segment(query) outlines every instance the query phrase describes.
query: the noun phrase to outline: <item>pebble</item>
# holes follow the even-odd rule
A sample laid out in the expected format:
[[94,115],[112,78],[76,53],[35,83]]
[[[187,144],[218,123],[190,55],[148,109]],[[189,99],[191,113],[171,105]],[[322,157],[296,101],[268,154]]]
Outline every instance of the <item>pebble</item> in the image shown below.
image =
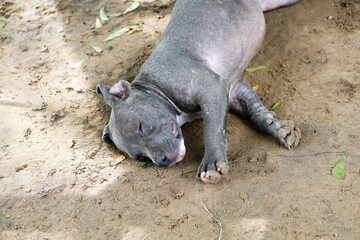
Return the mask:
[[242,192],[241,192],[239,196],[243,201],[247,201],[248,199],[248,197],[246,193]]
[[258,173],[259,176],[264,176],[262,177],[266,176],[266,174],[264,170],[260,170]]
[[48,47],[45,45],[43,45],[40,50],[40,52],[44,52],[48,51]]

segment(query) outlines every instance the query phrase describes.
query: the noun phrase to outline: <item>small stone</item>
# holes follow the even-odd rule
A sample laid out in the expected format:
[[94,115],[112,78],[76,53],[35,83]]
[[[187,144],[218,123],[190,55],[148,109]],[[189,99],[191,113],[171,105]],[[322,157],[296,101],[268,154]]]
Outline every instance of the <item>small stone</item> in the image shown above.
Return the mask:
[[184,195],[184,191],[183,191],[177,187],[175,186],[170,186],[169,188],[170,194],[173,198],[178,199],[182,198]]
[[33,109],[33,111],[40,111],[46,108],[46,103],[44,102],[42,102],[41,105],[36,108]]
[[266,174],[264,170],[260,170],[258,173],[258,175],[263,177],[267,175]]
[[20,167],[16,167],[15,170],[17,172],[19,172],[23,170],[29,166],[26,164],[25,164]]
[[72,148],[76,145],[77,141],[75,140],[71,140],[71,143],[70,148]]
[[61,117],[64,117],[65,115],[65,108],[61,108],[63,109],[58,110],[52,114],[49,118],[50,121],[53,122],[57,119]]
[[241,200],[242,198],[243,201],[247,201],[248,199],[248,197],[246,193],[242,192],[241,192],[239,196]]
[[253,157],[248,160],[250,163],[254,163],[257,162],[257,158]]
[[332,16],[328,16],[327,18],[328,20],[332,20],[334,18]]
[[44,52],[48,51],[48,47],[45,45],[44,45],[40,48],[40,52]]
[[351,3],[345,2],[340,2],[340,5],[343,7],[348,7],[350,4]]
[[20,48],[22,52],[26,52],[30,50],[29,49],[27,46],[20,46]]

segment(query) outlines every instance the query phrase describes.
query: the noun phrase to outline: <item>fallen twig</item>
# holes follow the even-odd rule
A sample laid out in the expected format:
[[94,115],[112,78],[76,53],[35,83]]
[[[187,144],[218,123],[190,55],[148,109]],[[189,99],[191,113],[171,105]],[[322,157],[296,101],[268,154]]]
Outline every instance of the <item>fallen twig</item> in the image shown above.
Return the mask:
[[293,158],[299,158],[304,157],[317,156],[327,154],[344,154],[347,152],[343,151],[339,151],[341,152],[321,152],[312,154],[300,155],[291,156],[287,155],[278,155],[282,157]]
[[[164,179],[158,183],[157,187],[161,187],[161,184],[166,181],[174,178],[185,174],[197,172],[197,170],[193,170],[189,171],[180,173],[182,174],[177,174],[172,176],[165,179]],[[240,161],[241,159],[242,161],[242,159],[247,157],[247,155],[241,157],[240,158],[233,161],[229,162],[229,164]]]
[[[218,235],[218,240],[222,240],[221,239],[223,235],[223,227],[221,222],[216,215],[216,211],[215,210],[213,215],[205,205],[201,199],[201,203],[204,209],[211,215],[213,219],[218,225],[220,229],[219,236]],[[216,203],[215,204],[216,206]]]
[[158,183],[157,188],[161,187],[161,184],[166,181],[173,178],[184,175],[185,174],[192,173],[196,172],[196,170],[193,170],[189,171],[180,173],[182,174],[177,174],[172,176],[165,179],[164,179]]
[[235,162],[237,162],[247,157],[247,155],[245,155],[241,157],[240,158],[229,162],[229,164],[231,164]]
[[109,190],[109,191],[113,197],[115,199],[113,200],[119,201],[119,200],[112,190]]
[[42,90],[42,85],[40,82],[38,86],[39,86],[40,93],[45,105],[49,104],[48,103],[46,98]]
[[[88,158],[92,158],[92,160],[95,156],[100,150],[102,146],[102,143],[100,143],[98,147],[95,148],[91,151],[86,154],[83,160],[81,160],[79,164],[75,167],[75,173],[79,171],[79,170],[81,171],[86,168],[92,173],[93,173],[93,170],[88,165],[86,161]],[[81,167],[82,166],[84,167]]]
[[28,126],[28,128],[25,129],[27,130],[25,130],[23,135],[18,141],[18,142],[22,142],[24,138],[26,138],[31,134],[31,130]]
[[76,104],[81,105],[79,103],[70,99],[66,97],[60,93],[58,94],[66,100]]
[[102,142],[100,145],[99,143],[99,146],[95,148],[90,152],[86,155],[84,160],[86,160],[88,158],[94,158],[95,156],[100,150],[102,146]]

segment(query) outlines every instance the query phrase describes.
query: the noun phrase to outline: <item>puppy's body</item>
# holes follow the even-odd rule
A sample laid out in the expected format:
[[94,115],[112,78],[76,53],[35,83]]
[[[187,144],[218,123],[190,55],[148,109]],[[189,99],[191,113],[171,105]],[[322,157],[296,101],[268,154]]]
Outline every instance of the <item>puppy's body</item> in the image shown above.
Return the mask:
[[177,0],[170,21],[154,51],[142,67],[138,75],[130,86],[124,81],[120,81],[110,88],[99,85],[97,91],[102,93],[106,102],[112,107],[112,111],[109,124],[104,128],[103,140],[112,143],[135,159],[149,158],[158,166],[172,166],[184,157],[185,149],[180,127],[185,122],[200,118],[204,119],[204,133],[205,155],[198,170],[198,174],[204,182],[217,182],[222,174],[226,174],[228,170],[225,133],[226,115],[229,110],[243,118],[258,130],[272,134],[278,141],[288,148],[295,147],[299,143],[300,132],[291,121],[281,121],[275,118],[273,113],[265,108],[250,86],[244,81],[240,81],[241,74],[249,62],[257,53],[265,34],[265,23],[262,11],[298,2],[294,0],[266,0]]

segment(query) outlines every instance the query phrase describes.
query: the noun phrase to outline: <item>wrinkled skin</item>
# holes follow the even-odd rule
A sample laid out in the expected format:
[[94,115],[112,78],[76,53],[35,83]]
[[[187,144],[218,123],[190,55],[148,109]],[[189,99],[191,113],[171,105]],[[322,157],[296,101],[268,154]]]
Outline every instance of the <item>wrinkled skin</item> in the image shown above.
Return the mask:
[[224,0],[220,1],[206,0],[177,0],[170,21],[153,53],[141,68],[139,73],[131,85],[122,79],[111,88],[98,84],[97,92],[103,94],[105,102],[112,107],[110,121],[104,128],[103,139],[106,143],[113,144],[134,159],[150,159],[158,166],[170,167],[182,160],[185,154],[184,142],[180,126],[185,123],[202,117],[205,125],[203,130],[205,150],[205,154],[198,169],[198,175],[203,182],[216,183],[228,170],[228,163],[226,155],[226,139],[225,132],[227,111],[231,111],[246,121],[256,129],[270,134],[286,148],[292,148],[298,145],[301,134],[299,129],[290,121],[278,120],[273,112],[267,110],[249,85],[240,79],[242,72],[259,49],[265,33],[264,11],[293,4],[300,0]]
[[[175,112],[169,114],[172,110],[171,106],[164,105],[161,99],[151,98],[152,94],[145,94],[142,92],[134,90],[130,92],[129,87],[125,81],[121,81],[109,89],[99,84],[97,91],[103,93],[105,101],[112,107],[112,110],[109,122],[104,128],[103,139],[107,144],[113,144],[118,148],[128,154],[131,158],[140,160],[147,158],[152,159],[157,166],[172,166],[183,158],[185,154],[185,149],[181,129],[176,123]],[[156,124],[149,124],[148,119],[157,119]],[[121,95],[118,93],[124,91]],[[128,95],[122,97],[122,94]],[[162,136],[155,138],[153,136]]]

